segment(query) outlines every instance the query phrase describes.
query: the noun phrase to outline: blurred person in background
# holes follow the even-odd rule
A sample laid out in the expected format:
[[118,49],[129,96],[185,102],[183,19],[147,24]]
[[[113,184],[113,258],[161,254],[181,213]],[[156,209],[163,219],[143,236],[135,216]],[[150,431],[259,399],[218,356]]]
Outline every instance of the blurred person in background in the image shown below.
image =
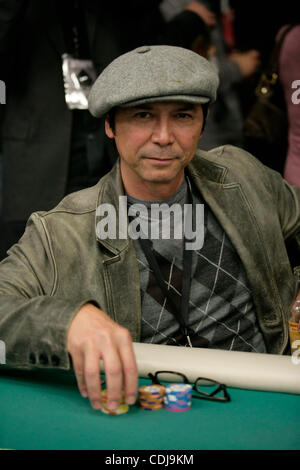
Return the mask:
[[239,88],[243,81],[255,73],[260,64],[260,53],[254,49],[239,52],[236,47],[234,17],[234,12],[228,1],[212,0],[203,1],[199,0],[194,1],[182,0],[163,0],[160,5],[160,9],[166,21],[170,21],[174,15],[180,11],[185,10],[201,17],[209,29],[211,41],[214,48],[210,49],[210,59],[215,65],[219,73],[220,83],[217,100],[210,109],[210,117],[207,123],[206,132],[199,145],[203,150],[208,150],[217,146],[227,144],[243,146],[243,111],[239,92]]
[[57,0],[0,0],[0,59],[2,64],[0,78],[6,82],[7,95],[1,137],[3,156],[3,226],[0,243],[0,260],[4,257],[8,248],[17,241],[23,233],[27,219],[32,212],[49,209],[55,205],[67,194],[95,184],[112,166],[116,158],[116,151],[105,135],[103,128],[86,110],[86,96],[94,79],[108,63],[119,55],[139,45],[153,42],[153,36],[163,24],[158,8],[159,0],[150,0],[142,8],[137,0],[102,2],[94,0],[65,0],[61,3]]
[[[284,40],[279,57],[279,77],[283,88],[288,118],[288,147],[284,170],[284,178],[291,184],[300,187],[300,20],[287,34]],[[278,37],[282,33],[285,27],[279,31]]]
[[201,17],[201,16],[188,9],[185,9],[178,13],[165,23],[162,33],[158,39],[161,44],[177,46],[189,49],[208,59],[214,54],[215,49],[211,42],[210,31],[206,23]]

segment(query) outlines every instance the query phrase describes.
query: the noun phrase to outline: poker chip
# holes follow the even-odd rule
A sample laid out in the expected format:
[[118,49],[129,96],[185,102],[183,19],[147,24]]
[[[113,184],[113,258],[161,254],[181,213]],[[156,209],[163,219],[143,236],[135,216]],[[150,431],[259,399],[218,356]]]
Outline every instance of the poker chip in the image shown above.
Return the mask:
[[166,389],[164,400],[164,406],[167,410],[175,412],[179,412],[186,411],[191,408],[191,402],[192,386],[189,384],[170,384]]
[[102,406],[101,411],[106,414],[113,415],[120,415],[128,412],[129,410],[129,406],[125,403],[124,392],[122,392],[120,403],[119,407],[113,410],[107,408],[107,389],[103,389],[105,390],[102,390]]
[[139,404],[142,409],[147,410],[157,410],[163,408],[164,402],[163,403],[165,392],[165,387],[161,385],[155,385],[144,385],[139,388]]
[[127,413],[129,410],[129,406],[125,404],[122,404],[117,408],[113,410],[107,409],[104,405],[101,409],[103,413],[111,415],[119,415]]

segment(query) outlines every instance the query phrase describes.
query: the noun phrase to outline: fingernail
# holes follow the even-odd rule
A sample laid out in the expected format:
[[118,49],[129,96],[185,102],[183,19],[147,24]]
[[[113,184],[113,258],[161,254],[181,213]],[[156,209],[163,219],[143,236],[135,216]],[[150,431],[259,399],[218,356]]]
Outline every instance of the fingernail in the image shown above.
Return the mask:
[[130,405],[134,404],[136,400],[136,396],[131,395],[133,396],[128,396],[126,400],[126,403]]
[[108,402],[108,408],[110,409],[114,409],[118,408],[119,404],[119,403],[115,401],[110,401],[112,402]]
[[87,395],[87,391],[81,391],[81,394],[83,398],[87,398],[88,394]]
[[95,409],[101,409],[102,405],[103,404],[99,401],[96,401],[92,402],[92,407]]

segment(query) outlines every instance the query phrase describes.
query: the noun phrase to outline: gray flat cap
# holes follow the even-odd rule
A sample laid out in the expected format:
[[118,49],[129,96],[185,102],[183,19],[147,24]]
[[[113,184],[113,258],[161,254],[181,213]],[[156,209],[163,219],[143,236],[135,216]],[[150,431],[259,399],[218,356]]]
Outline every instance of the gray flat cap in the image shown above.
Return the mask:
[[179,47],[159,45],[157,46],[143,46],[118,57],[102,71],[92,87],[89,97],[89,111],[96,117],[101,117],[114,107],[119,106],[134,106],[148,102],[161,101],[180,101],[198,104],[211,102],[215,101],[219,80],[215,67],[206,59],[190,50]]

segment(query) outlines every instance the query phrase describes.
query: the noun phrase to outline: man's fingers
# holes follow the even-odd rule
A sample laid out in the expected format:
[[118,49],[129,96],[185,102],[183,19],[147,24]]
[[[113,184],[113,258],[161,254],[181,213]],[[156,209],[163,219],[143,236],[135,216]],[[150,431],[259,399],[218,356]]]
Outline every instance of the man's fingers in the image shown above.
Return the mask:
[[103,341],[104,345],[100,356],[93,346],[86,346],[84,352],[72,355],[73,365],[79,390],[83,397],[88,397],[93,408],[101,410],[102,402],[100,372],[100,358],[102,357],[104,364],[107,393],[107,407],[110,409],[116,409],[120,404],[121,395],[124,390],[125,402],[130,405],[136,403],[138,376],[136,361],[130,334],[127,330],[123,330],[119,336],[116,346],[110,339]]
[[88,395],[87,389],[84,376],[84,359],[81,353],[75,354],[72,357],[73,366],[77,382],[78,388],[81,394],[85,399]]
[[117,345],[109,338],[106,345],[105,349],[103,353],[103,358],[105,373],[105,377],[107,389],[107,407],[110,409],[116,409],[120,404],[121,396],[123,388],[124,378],[124,372],[121,359],[119,350]]
[[123,384],[125,396],[125,400],[127,404],[134,404],[136,400],[138,383],[138,371],[133,346],[129,333],[128,331],[129,339],[125,338],[123,343],[119,349],[122,366],[124,373],[124,382]]
[[107,407],[113,410],[119,406],[122,392],[124,390],[127,403],[131,405],[135,401],[137,390],[137,369],[130,332],[116,323],[101,310],[90,304],[86,304],[77,312],[70,325],[67,338],[67,349],[71,355],[79,389],[82,396],[88,396],[93,408],[99,410],[102,406],[100,375],[100,358],[104,363],[107,393]]
[[92,347],[88,346],[85,350],[84,355],[84,379],[86,386],[88,396],[91,404],[94,409],[101,409],[102,403],[101,389],[100,374],[100,361],[98,352]]

